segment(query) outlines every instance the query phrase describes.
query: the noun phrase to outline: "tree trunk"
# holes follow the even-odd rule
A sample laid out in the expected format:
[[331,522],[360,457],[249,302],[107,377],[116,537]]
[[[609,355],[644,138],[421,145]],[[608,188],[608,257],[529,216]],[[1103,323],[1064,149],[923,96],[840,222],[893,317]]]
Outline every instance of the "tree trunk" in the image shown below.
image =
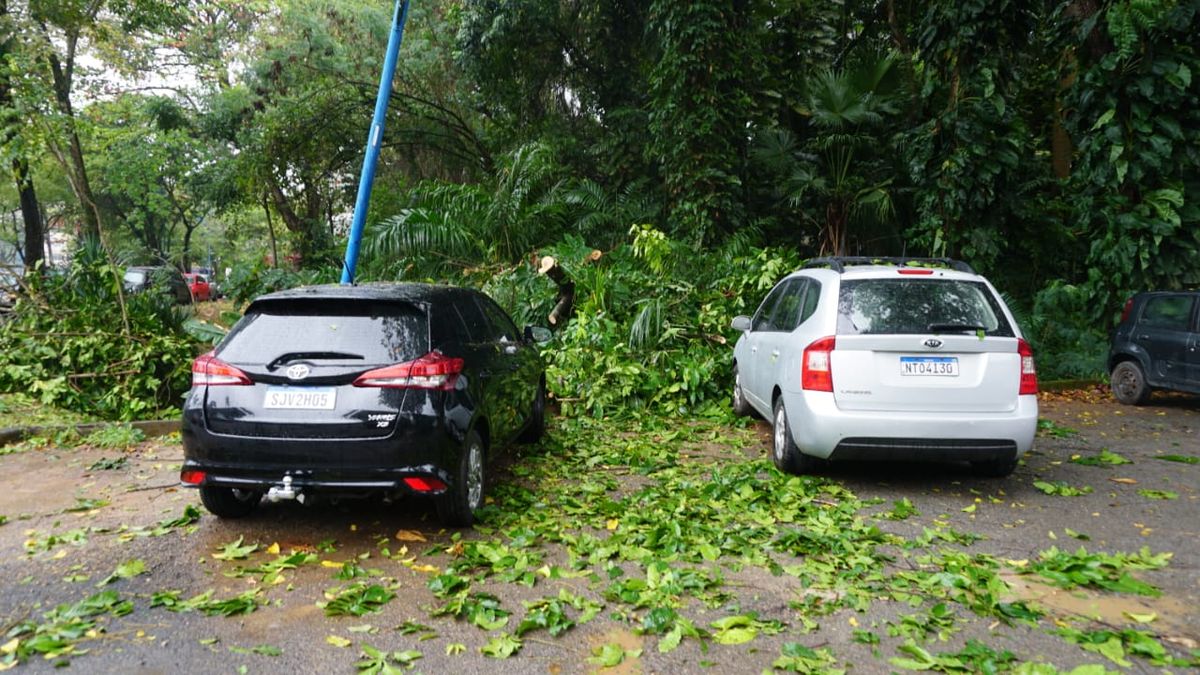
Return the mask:
[[43,259],[43,253],[45,246],[45,239],[40,210],[31,176],[29,175],[28,162],[22,157],[15,157],[12,161],[13,173],[19,195],[24,227],[24,262],[26,275],[33,273]]
[[[65,65],[54,51],[50,51],[46,57],[51,69],[56,106],[65,119],[69,160],[68,175],[72,189],[80,203],[84,225],[84,236],[100,237],[100,216],[90,184],[81,143],[77,132],[72,104],[70,99],[74,61],[74,37],[69,37],[67,46],[68,60]],[[47,34],[46,40],[49,45],[53,45]]]

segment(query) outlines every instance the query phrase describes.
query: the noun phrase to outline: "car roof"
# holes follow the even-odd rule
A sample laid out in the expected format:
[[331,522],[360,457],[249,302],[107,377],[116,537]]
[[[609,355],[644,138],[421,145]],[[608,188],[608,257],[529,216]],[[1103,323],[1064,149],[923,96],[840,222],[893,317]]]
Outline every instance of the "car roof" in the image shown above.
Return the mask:
[[258,303],[294,300],[354,300],[377,301],[401,301],[427,303],[434,303],[459,299],[468,294],[480,294],[477,290],[453,286],[418,283],[378,282],[355,285],[329,284],[300,287],[271,293],[257,297],[253,302],[251,308]]
[[[938,278],[971,281],[980,281],[983,277],[978,274],[943,268],[927,268],[901,267],[889,265],[855,265],[847,268],[840,273],[828,268],[804,268],[792,273],[790,277],[808,276],[821,280],[839,279],[844,280],[888,278],[901,278],[915,280]],[[900,275],[898,271],[902,269],[929,269],[932,274],[910,275]]]

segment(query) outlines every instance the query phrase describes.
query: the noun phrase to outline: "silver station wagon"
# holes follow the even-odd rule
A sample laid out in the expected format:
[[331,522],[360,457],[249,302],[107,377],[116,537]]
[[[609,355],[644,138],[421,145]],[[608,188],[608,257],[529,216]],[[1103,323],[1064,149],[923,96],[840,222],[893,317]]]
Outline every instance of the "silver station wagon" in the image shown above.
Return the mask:
[[821,459],[967,461],[980,476],[1009,476],[1022,454],[1032,447],[1038,416],[1036,371],[1032,351],[995,287],[964,263],[941,258],[817,258],[776,284],[752,317],[736,316],[732,326],[743,333],[734,347],[734,412],[743,415],[756,411],[773,423],[773,461],[782,470],[800,474],[812,470]]

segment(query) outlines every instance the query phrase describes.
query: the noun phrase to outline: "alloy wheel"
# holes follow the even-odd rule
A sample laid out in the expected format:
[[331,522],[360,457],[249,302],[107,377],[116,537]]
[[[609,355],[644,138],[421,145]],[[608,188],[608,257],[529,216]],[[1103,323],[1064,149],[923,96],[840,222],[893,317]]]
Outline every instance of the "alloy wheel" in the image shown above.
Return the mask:
[[784,450],[786,443],[786,413],[781,405],[776,412],[774,428],[774,447],[775,457],[781,461],[783,460]]
[[468,448],[467,467],[467,495],[469,508],[473,511],[482,506],[483,483],[483,454],[479,443],[474,443]]

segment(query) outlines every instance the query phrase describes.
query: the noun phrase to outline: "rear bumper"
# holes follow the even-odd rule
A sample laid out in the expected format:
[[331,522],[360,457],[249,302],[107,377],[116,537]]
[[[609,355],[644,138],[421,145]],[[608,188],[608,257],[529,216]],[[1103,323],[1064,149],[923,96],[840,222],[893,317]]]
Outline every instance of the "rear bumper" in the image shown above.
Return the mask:
[[[403,493],[411,491],[403,480],[410,477],[432,477],[451,487],[470,415],[464,407],[453,407],[441,414],[417,414],[400,410],[389,434],[381,437],[340,439],[250,436],[214,432],[205,425],[204,411],[190,397],[183,414],[182,437],[185,459],[181,470],[203,472],[202,486],[227,487],[264,492],[283,483],[285,477],[290,477],[293,488],[307,492],[350,493]],[[424,494],[439,494],[438,489]]]
[[1036,396],[1019,396],[1016,409],[1003,413],[844,411],[837,408],[832,394],[824,392],[783,392],[784,400],[795,443],[806,454],[829,459],[891,459],[943,461],[983,461],[1015,458],[1032,448],[1037,425],[1038,408]]

